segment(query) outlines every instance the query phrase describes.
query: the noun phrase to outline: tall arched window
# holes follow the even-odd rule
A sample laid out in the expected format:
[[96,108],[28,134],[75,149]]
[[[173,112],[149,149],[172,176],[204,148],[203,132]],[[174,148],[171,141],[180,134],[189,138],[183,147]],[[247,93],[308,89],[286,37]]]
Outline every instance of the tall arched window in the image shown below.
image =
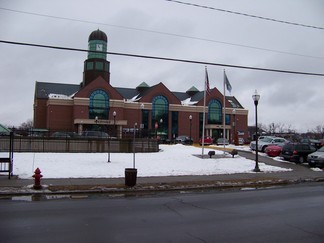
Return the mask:
[[105,91],[101,90],[95,90],[95,91],[91,93],[90,98],[89,117],[91,119],[95,119],[96,117],[99,119],[108,119],[109,109],[109,97]]
[[208,105],[208,123],[211,124],[222,124],[222,106],[220,101],[214,99],[210,101]]
[[157,122],[159,127],[158,130],[158,132],[162,135],[167,135],[168,131],[168,120],[169,104],[167,99],[163,96],[157,96],[153,98],[152,103],[152,124],[153,128],[156,122]]

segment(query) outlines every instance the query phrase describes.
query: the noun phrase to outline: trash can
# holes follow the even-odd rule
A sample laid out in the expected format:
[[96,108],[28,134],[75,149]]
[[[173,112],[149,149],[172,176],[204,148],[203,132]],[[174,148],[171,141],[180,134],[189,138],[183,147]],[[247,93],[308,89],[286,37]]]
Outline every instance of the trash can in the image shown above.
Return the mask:
[[125,185],[131,187],[135,186],[136,185],[137,175],[137,169],[131,168],[126,168],[125,171]]

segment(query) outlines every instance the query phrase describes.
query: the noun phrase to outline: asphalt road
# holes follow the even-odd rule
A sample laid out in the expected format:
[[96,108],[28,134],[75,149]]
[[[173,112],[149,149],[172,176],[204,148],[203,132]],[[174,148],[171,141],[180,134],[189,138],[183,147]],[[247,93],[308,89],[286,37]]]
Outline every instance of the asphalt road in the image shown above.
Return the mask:
[[0,200],[0,242],[20,242],[187,242],[324,242],[324,215],[323,211],[324,199],[324,183],[302,185],[279,188],[238,191],[195,193],[184,194],[179,193],[154,196],[122,198],[109,198],[103,195],[93,195],[84,199],[59,199],[35,201],[5,200]]

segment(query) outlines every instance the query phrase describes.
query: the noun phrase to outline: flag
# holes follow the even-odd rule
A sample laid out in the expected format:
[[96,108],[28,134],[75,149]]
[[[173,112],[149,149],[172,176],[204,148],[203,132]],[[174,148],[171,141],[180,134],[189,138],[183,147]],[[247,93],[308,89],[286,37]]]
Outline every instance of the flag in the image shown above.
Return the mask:
[[209,80],[208,75],[207,68],[205,68],[205,89],[207,94],[210,94],[211,92],[209,84]]
[[232,87],[229,81],[225,72],[224,70],[224,84],[226,85],[226,89],[231,93]]

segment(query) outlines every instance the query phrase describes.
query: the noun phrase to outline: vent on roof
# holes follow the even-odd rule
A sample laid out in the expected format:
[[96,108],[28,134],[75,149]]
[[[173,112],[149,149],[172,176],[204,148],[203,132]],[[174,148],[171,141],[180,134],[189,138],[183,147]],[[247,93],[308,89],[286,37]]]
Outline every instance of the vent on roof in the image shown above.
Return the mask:
[[147,84],[148,83],[142,82],[141,84],[136,87],[136,90],[140,92],[142,92],[147,89],[151,87]]
[[191,88],[186,91],[186,93],[190,96],[192,96],[199,92],[199,90],[194,86],[191,87]]

